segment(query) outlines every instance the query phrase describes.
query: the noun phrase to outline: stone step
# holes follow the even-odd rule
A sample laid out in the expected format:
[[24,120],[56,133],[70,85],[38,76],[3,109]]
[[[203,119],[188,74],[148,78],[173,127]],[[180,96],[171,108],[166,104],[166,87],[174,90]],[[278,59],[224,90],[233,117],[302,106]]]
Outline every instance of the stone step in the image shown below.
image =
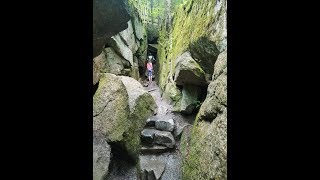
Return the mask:
[[141,142],[144,144],[153,144],[155,131],[157,130],[153,129],[143,129],[141,132]]
[[152,145],[156,144],[159,145],[163,145],[167,147],[172,148],[175,146],[175,141],[173,136],[171,132],[156,130],[157,129],[153,129],[147,128],[149,129],[144,129],[141,133],[141,138],[142,144],[147,144]]
[[143,154],[149,154],[147,153],[154,154],[166,152],[170,150],[168,147],[159,145],[155,145],[151,146],[143,146],[141,147],[141,151],[139,151]]
[[164,145],[170,148],[174,148],[175,144],[175,140],[173,136],[170,132],[164,131],[157,131],[157,133],[155,133],[154,138],[154,143],[160,145]]
[[155,128],[159,130],[173,132],[176,126],[174,120],[172,118],[164,117],[158,117],[154,116],[147,119],[145,127],[152,128],[154,127]]
[[171,118],[169,119],[159,119],[156,121],[155,122],[155,128],[159,130],[173,132],[174,128],[175,128],[175,124],[173,119]]

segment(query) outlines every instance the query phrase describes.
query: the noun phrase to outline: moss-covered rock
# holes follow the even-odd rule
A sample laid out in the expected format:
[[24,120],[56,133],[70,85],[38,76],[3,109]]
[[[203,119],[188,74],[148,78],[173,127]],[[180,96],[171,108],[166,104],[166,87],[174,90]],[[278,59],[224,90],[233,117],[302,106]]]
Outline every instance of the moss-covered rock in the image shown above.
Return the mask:
[[227,50],[226,50],[219,54],[219,55],[215,63],[214,68],[214,72],[212,78],[214,80],[221,74],[225,71],[226,71],[227,65]]
[[[186,51],[191,50],[193,54],[199,53],[194,57],[206,73],[210,76],[212,75],[213,65],[216,59],[217,54],[225,50],[227,45],[226,9],[226,0],[204,0],[200,1],[192,0],[188,0],[179,6],[174,14],[173,23],[172,28],[165,28],[169,25],[163,22],[159,34],[159,39],[158,60],[160,69],[159,80],[160,88],[164,89],[169,79],[174,76],[175,67],[172,66],[179,55]],[[167,29],[172,29],[172,31],[167,31]]]
[[126,91],[128,92],[130,113],[129,117],[130,125],[128,130],[125,134],[124,139],[124,144],[130,155],[136,158],[139,152],[140,146],[140,134],[142,130],[146,123],[146,120],[153,114],[157,107],[157,106],[153,98],[149,92],[145,91],[140,83],[132,78],[131,77],[121,76],[121,80],[125,86]]
[[182,165],[183,179],[227,179],[227,100],[227,65],[226,36],[226,1],[223,0],[219,1],[214,1],[215,4],[213,14],[214,14],[213,23],[209,24],[209,29],[207,30],[212,32],[206,36],[217,45],[217,49],[221,52],[218,56],[213,69],[212,82],[209,84],[207,96],[205,100],[202,104],[196,118],[196,120],[193,126],[191,135],[184,133],[181,142],[181,146],[183,161]]
[[182,91],[182,96],[180,108],[180,112],[186,114],[192,114],[196,108],[197,104],[198,106],[199,99],[199,95],[201,91],[201,90],[198,86],[190,85],[184,85]]
[[96,67],[96,70],[100,73],[111,73],[117,75],[130,75],[131,72],[127,72],[126,68],[127,69],[129,69],[132,67],[131,66],[130,62],[129,62],[122,57],[117,54],[111,47],[110,47],[103,49],[102,53],[93,60]]
[[190,84],[195,85],[199,85],[201,86],[206,85],[205,73],[199,65],[191,56],[189,52],[186,52],[177,58],[175,66],[175,70],[174,81],[175,81],[177,85],[185,85]]
[[154,43],[158,38],[159,36],[159,31],[157,26],[152,24],[148,24],[147,28],[147,32],[148,42]]
[[120,78],[115,75],[108,73],[104,73],[106,74],[101,74],[99,85],[97,90],[93,97],[93,130],[98,132],[106,137],[108,142],[122,141],[123,137],[125,131],[126,132],[130,123],[128,119],[130,112],[128,102],[128,94]]
[[210,32],[209,37],[212,41],[216,44],[219,51],[222,52],[227,49],[227,0],[219,0],[215,2],[213,16],[214,14],[213,21],[215,23],[210,24],[209,28],[208,28]]
[[93,98],[93,131],[98,134],[101,134],[109,142],[117,143],[121,147],[125,149],[129,156],[136,160],[138,156],[140,147],[140,133],[144,126],[148,117],[153,114],[157,106],[151,94],[144,90],[141,84],[133,78],[125,76],[118,76],[108,73],[102,74],[99,85],[99,86]]
[[208,88],[208,92],[207,96],[205,100],[202,104],[197,117],[203,120],[211,121],[214,119],[224,106],[227,106],[227,77],[226,73],[222,73],[221,75],[217,77],[218,78],[209,84]]
[[192,129],[191,137],[184,131],[182,135],[181,142],[181,148],[183,160],[182,165],[182,172],[184,180],[191,180],[195,179],[202,180],[214,179],[219,180],[227,180],[227,110],[225,107],[212,122],[202,121],[199,119],[197,119]]
[[214,67],[214,64],[216,60],[218,55],[219,55],[219,51],[216,46],[214,42],[209,40],[208,37],[200,37],[197,41],[193,42],[189,45],[189,48],[191,55],[195,60],[201,67],[206,73],[212,75]]
[[175,84],[170,82],[170,83],[167,84],[165,90],[163,94],[163,98],[164,97],[169,100],[176,102],[180,100],[182,96],[181,91],[177,88]]

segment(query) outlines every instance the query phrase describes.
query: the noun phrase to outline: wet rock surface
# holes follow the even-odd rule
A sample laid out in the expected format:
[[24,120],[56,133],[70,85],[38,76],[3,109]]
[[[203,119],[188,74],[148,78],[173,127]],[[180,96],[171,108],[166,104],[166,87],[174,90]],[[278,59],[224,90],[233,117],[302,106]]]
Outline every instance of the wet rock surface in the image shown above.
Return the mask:
[[172,132],[173,131],[175,126],[174,121],[172,118],[170,119],[157,119],[159,120],[155,121],[155,125],[156,129],[166,131]]
[[157,131],[157,133],[155,133],[154,138],[154,143],[161,145],[164,145],[170,148],[173,148],[175,145],[175,141],[173,136],[170,132],[164,131]]
[[157,159],[149,159],[145,158],[142,156],[140,156],[140,161],[141,176],[141,180],[159,180],[165,169],[166,163]]

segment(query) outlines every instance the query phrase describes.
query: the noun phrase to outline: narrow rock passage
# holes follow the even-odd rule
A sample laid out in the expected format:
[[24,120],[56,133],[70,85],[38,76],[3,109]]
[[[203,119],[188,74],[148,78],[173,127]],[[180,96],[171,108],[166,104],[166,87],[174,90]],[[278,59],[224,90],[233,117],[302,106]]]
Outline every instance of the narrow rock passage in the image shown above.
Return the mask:
[[172,113],[173,107],[161,97],[160,89],[154,80],[149,86],[144,88],[154,97],[158,107],[157,114],[153,116],[148,119],[146,127],[142,132],[141,136],[142,144],[141,155],[139,156],[139,160],[141,171],[141,179],[144,180],[156,179],[167,180],[181,180],[181,155],[179,150],[180,140],[180,136],[184,127],[190,125],[194,118],[194,116],[185,117],[178,113]]
[[138,180],[139,175],[140,173],[141,180],[182,180],[181,167],[180,138],[184,127],[191,125],[196,115],[184,116],[179,113],[172,112],[173,108],[170,104],[161,97],[160,89],[154,80],[148,87],[143,88],[152,95],[158,107],[156,114],[147,119],[146,125],[141,134],[142,145],[138,164],[135,166],[124,159],[114,158],[109,167],[110,171],[105,179],[110,180]]

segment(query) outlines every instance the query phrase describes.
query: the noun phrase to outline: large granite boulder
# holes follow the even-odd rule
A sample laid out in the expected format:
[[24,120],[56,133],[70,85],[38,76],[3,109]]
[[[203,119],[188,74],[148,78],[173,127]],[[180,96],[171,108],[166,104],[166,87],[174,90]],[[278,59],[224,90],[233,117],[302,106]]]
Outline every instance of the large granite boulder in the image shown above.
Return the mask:
[[189,47],[191,55],[194,59],[206,73],[212,75],[214,67],[214,64],[219,54],[219,51],[216,46],[214,42],[209,40],[207,37],[201,37],[196,41],[190,44]]
[[131,77],[123,76],[118,76],[108,73],[103,73],[100,81],[99,86],[93,98],[93,130],[104,136],[108,142],[116,143],[126,151],[128,152],[128,155],[134,159],[137,159],[140,148],[140,133],[145,125],[149,116],[152,115],[157,107],[153,98],[149,92],[145,91],[140,83]]
[[227,179],[227,81],[226,52],[220,54],[214,68],[213,80],[208,87],[206,99],[201,106],[192,129],[192,133],[187,133],[186,131],[182,134],[181,145],[183,161],[182,170],[184,179]]
[[129,121],[129,117],[130,111],[128,102],[129,100],[128,94],[124,85],[119,77],[115,75],[109,73],[105,73],[100,75],[101,76],[98,88],[95,93],[93,97],[93,130],[97,131],[105,136],[109,142],[119,141],[123,140],[124,133],[127,131],[129,126],[132,122]]
[[191,57],[190,52],[185,52],[176,59],[175,64],[175,70],[174,81],[175,81],[177,85],[184,85],[189,84],[201,86],[206,85],[205,73],[196,61]]
[[153,98],[150,93],[146,91],[138,81],[130,77],[124,76],[120,76],[121,80],[123,83],[128,94],[129,100],[128,98],[129,110],[130,114],[129,115],[129,120],[130,124],[128,130],[124,139],[126,149],[127,149],[130,155],[136,158],[139,153],[140,147],[140,134],[144,127],[148,118],[155,112],[157,106]]

